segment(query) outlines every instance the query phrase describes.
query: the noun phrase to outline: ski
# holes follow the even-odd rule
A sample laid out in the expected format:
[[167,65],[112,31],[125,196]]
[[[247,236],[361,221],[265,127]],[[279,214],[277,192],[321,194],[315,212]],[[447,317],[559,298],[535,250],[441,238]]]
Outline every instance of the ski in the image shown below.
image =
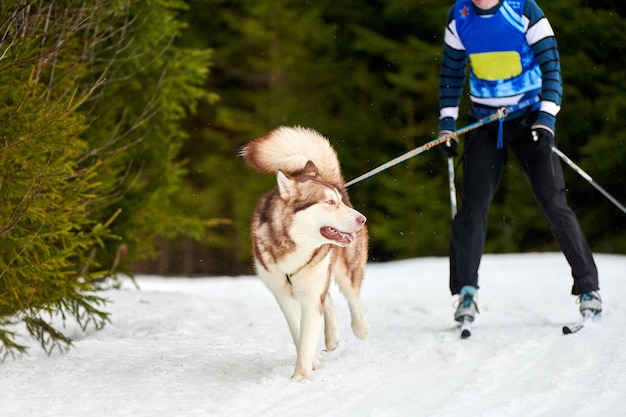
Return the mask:
[[572,325],[567,325],[563,326],[562,331],[564,335],[572,334],[577,332],[581,330],[584,326],[586,323],[584,319],[581,319],[576,323]]
[[599,316],[595,314],[589,310],[585,310],[582,312],[582,316],[579,321],[572,325],[563,326],[562,331],[564,335],[576,333],[582,329],[588,324]]
[[469,318],[467,317],[463,317],[460,328],[461,330],[461,339],[466,339],[470,337],[471,335],[471,322]]

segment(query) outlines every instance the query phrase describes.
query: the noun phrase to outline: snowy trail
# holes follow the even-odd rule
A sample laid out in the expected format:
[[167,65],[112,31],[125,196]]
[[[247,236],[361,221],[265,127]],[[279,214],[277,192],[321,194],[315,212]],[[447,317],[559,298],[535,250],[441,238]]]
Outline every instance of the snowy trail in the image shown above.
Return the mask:
[[462,341],[452,319],[454,300],[447,291],[447,259],[428,258],[369,265],[363,294],[365,311],[371,326],[369,339],[361,341],[351,334],[348,309],[342,297],[332,288],[343,337],[336,352],[320,352],[321,369],[314,372],[312,382],[297,383],[289,379],[296,356],[286,324],[272,296],[257,278],[177,279],[138,277],[141,292],[131,287],[108,293],[113,322],[102,331],[82,334],[69,326],[68,331],[76,338],[74,348],[67,354],[48,357],[35,345],[28,356],[8,360],[1,365],[0,394],[0,416],[150,416],[204,416],[227,417],[286,416],[358,417],[549,416],[626,416],[623,396],[626,391],[626,288],[624,256],[597,255],[605,311],[603,319],[575,335],[563,336],[560,328],[578,318],[576,301],[570,294],[569,269],[561,254],[486,255],[481,268],[480,313],[474,325],[472,338]]

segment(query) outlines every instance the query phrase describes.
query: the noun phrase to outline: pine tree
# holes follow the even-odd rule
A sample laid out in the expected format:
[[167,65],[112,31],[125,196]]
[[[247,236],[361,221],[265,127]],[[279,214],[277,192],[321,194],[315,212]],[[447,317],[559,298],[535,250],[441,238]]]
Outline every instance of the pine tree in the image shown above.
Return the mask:
[[185,136],[178,123],[205,95],[202,85],[206,76],[208,52],[174,47],[174,41],[182,26],[175,18],[183,2],[69,1],[57,2],[5,1],[0,7],[3,20],[0,26],[0,79],[2,139],[0,146],[0,343],[0,354],[5,355],[27,350],[15,337],[25,328],[49,352],[56,348],[66,350],[72,341],[55,326],[55,318],[76,320],[84,330],[89,324],[101,329],[110,319],[103,307],[107,300],[98,292],[102,278],[113,277],[126,262],[151,254],[158,234],[196,233],[203,228],[197,219],[178,214],[168,205],[184,167],[174,159]]
[[0,87],[4,105],[0,107],[3,134],[0,155],[1,188],[0,193],[0,327],[0,353],[4,356],[15,351],[24,351],[26,347],[17,343],[12,325],[23,321],[28,332],[49,351],[56,347],[63,349],[70,343],[69,339],[49,324],[48,317],[57,313],[74,316],[84,327],[91,323],[100,328],[107,321],[108,315],[100,309],[105,300],[93,294],[92,276],[78,274],[79,269],[95,267],[86,255],[90,249],[101,245],[102,239],[110,237],[105,227],[90,218],[89,203],[94,197],[96,182],[95,166],[78,169],[77,157],[89,147],[80,137],[87,127],[85,120],[75,109],[89,99],[89,93],[65,88],[59,94],[51,89],[51,75],[47,65],[51,56],[59,51],[47,49],[39,36],[47,18],[44,12],[29,10],[18,5],[10,12],[3,2],[3,16],[10,16],[2,28],[3,38],[1,54]]

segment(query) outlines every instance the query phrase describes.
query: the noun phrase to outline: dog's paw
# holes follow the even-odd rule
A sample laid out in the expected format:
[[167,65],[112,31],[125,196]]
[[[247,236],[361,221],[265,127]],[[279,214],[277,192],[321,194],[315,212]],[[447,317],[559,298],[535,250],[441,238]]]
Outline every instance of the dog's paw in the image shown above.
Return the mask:
[[358,338],[363,340],[367,338],[369,331],[369,325],[365,318],[363,318],[359,320],[353,320],[352,323],[352,328],[354,335]]
[[319,369],[320,365],[319,359],[316,357],[314,357],[312,361],[312,370],[316,370]]
[[325,334],[325,343],[326,349],[329,353],[330,352],[336,349],[339,344],[339,341],[340,337],[339,332],[334,332],[331,334]]
[[300,370],[296,369],[295,373],[293,374],[292,379],[299,382],[306,381],[311,381],[312,379],[310,370],[309,372],[305,372],[304,370]]

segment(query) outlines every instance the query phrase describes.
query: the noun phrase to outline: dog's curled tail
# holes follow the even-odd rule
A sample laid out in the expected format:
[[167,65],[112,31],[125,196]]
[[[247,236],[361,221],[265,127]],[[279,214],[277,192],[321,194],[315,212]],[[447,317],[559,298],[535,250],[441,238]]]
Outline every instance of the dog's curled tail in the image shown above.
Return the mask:
[[272,131],[265,136],[252,141],[241,149],[241,155],[252,168],[263,173],[276,173],[279,169],[291,175],[298,174],[305,168],[307,162],[311,161],[316,165],[323,180],[330,183],[343,185],[343,179],[338,158],[328,139],[316,131],[311,129],[300,127],[286,127],[282,126]]

